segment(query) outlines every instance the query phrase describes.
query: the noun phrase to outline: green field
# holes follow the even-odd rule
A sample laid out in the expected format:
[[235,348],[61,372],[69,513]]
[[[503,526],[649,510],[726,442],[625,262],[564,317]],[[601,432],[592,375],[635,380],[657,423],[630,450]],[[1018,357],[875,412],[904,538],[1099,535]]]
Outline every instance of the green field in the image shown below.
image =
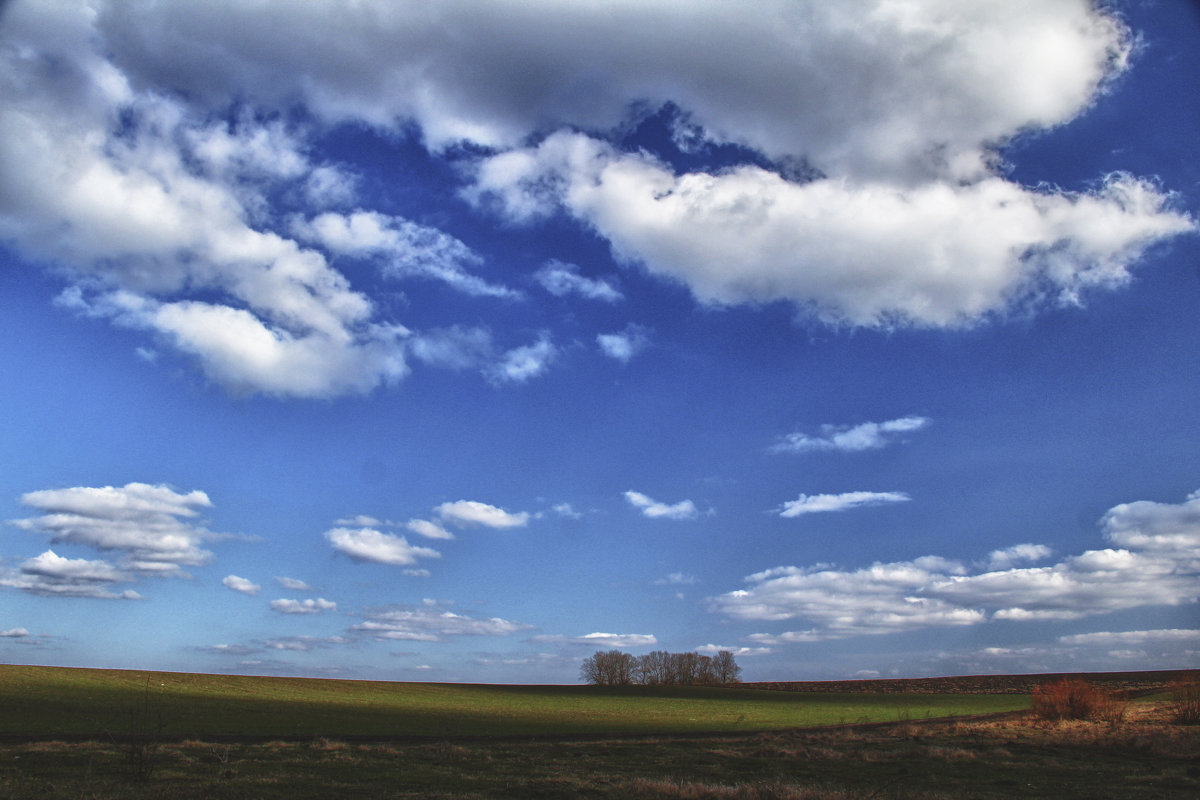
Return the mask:
[[59,736],[99,738],[149,734],[162,739],[264,738],[458,738],[465,737],[677,735],[761,731],[863,722],[890,722],[982,714],[1028,708],[1027,695],[976,695],[828,694],[694,687],[650,687],[522,686],[398,683],[78,669],[0,665],[0,735],[45,738]]

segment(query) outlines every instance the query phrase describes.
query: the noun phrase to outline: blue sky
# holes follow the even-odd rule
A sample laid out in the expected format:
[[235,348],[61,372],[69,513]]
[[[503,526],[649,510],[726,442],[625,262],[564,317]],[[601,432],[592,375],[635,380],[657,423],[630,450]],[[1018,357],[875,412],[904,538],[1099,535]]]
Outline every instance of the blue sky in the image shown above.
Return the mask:
[[733,3],[252,4],[16,0],[0,16],[0,444],[0,660],[19,663],[410,680],[570,683],[595,649],[734,651],[748,680],[1195,667],[1200,661],[1199,157],[1200,11],[1194,3],[755,3],[753,14]]

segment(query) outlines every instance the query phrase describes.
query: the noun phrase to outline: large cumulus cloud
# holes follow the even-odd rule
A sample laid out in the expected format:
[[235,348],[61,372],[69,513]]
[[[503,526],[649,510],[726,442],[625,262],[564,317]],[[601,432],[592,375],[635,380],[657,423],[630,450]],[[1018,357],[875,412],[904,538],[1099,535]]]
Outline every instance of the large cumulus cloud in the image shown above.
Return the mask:
[[[1129,65],[1133,36],[1114,14],[1084,0],[890,3],[764,1],[750,14],[736,4],[712,2],[414,4],[216,0],[200,4],[53,0],[10,4],[0,33],[0,237],[69,282],[63,305],[154,335],[161,345],[191,357],[210,379],[236,392],[315,397],[364,392],[405,378],[410,354],[432,365],[470,361],[496,384],[541,375],[558,349],[548,333],[526,348],[461,350],[453,361],[426,358],[431,334],[414,334],[335,260],[350,257],[375,268],[377,280],[433,279],[472,297],[518,302],[522,292],[478,274],[488,256],[446,232],[371,206],[351,171],[321,155],[321,136],[338,125],[365,125],[389,140],[414,132],[435,157],[464,161],[462,152],[482,153],[457,188],[512,223],[561,212],[602,235],[620,259],[687,286],[701,303],[720,304],[785,301],[827,323],[867,326],[962,326],[1031,302],[1075,302],[1089,289],[1121,285],[1148,246],[1196,226],[1151,178],[1121,174],[1096,177],[1095,187],[1071,192],[1015,184],[998,163],[1000,148],[1016,134],[1066,124],[1089,108]],[[666,104],[678,109],[677,142],[700,157],[715,143],[734,144],[755,155],[744,163],[687,172],[620,144],[631,123]]]

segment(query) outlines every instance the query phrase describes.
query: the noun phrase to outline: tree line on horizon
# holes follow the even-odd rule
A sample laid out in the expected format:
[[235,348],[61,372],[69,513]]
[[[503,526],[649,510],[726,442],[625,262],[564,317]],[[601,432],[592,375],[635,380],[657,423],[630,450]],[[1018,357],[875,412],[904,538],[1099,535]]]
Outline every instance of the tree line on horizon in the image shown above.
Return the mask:
[[672,653],[665,651],[653,651],[639,657],[615,649],[608,651],[599,651],[582,661],[580,677],[589,684],[601,686],[644,685],[720,685],[740,682],[741,667],[737,664],[732,651],[722,650],[712,657],[694,652]]

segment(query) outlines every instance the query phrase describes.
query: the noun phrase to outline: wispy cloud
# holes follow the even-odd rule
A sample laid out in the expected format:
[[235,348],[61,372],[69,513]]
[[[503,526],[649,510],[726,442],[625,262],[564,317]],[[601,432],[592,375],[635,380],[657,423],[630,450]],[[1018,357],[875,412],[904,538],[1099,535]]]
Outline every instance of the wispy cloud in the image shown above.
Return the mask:
[[1200,646],[1200,629],[1159,629],[1148,630],[1113,632],[1097,632],[1059,636],[1058,642],[1068,645],[1079,645],[1109,647],[1127,647],[1134,646],[1141,647],[1168,644],[1182,644],[1192,646]]
[[907,494],[900,492],[884,492],[856,491],[838,494],[800,495],[796,500],[787,502],[777,509],[780,517],[790,518],[813,513],[838,512],[861,507],[906,502],[911,499]]
[[623,295],[608,282],[602,279],[586,277],[580,274],[578,266],[555,260],[551,260],[535,273],[534,277],[545,290],[556,296],[577,295],[590,299],[613,303],[623,299]]
[[602,648],[627,648],[651,646],[658,643],[658,639],[652,634],[620,634],[595,632],[580,636],[542,635],[532,637],[534,641],[553,644],[579,645]]
[[661,503],[639,492],[630,490],[623,493],[630,505],[639,510],[644,516],[657,519],[688,520],[693,519],[699,516],[699,511],[692,500],[684,500],[671,504]]
[[689,575],[682,572],[675,572],[654,581],[655,585],[689,585],[698,583],[698,579],[694,576]]
[[282,587],[295,591],[314,591],[314,587],[302,580],[288,577],[276,577],[275,579]]
[[484,259],[459,240],[442,231],[401,218],[375,212],[358,210],[350,214],[327,212],[311,219],[293,221],[292,230],[302,240],[318,243],[333,254],[375,258],[380,264],[383,272],[394,277],[418,276],[440,281],[468,295],[507,298],[519,298],[521,293],[509,288],[489,283],[468,270],[482,264]]
[[366,615],[364,621],[353,626],[354,631],[382,640],[419,641],[436,642],[463,636],[506,636],[532,628],[528,625],[499,618],[478,619],[452,612],[442,604],[427,600],[421,605],[376,610]]
[[898,441],[903,434],[918,431],[928,426],[932,422],[928,417],[910,416],[881,422],[867,422],[852,426],[822,425],[820,434],[814,435],[801,432],[795,432],[782,437],[770,448],[771,452],[782,453],[801,453],[819,451],[857,452],[881,448]]

